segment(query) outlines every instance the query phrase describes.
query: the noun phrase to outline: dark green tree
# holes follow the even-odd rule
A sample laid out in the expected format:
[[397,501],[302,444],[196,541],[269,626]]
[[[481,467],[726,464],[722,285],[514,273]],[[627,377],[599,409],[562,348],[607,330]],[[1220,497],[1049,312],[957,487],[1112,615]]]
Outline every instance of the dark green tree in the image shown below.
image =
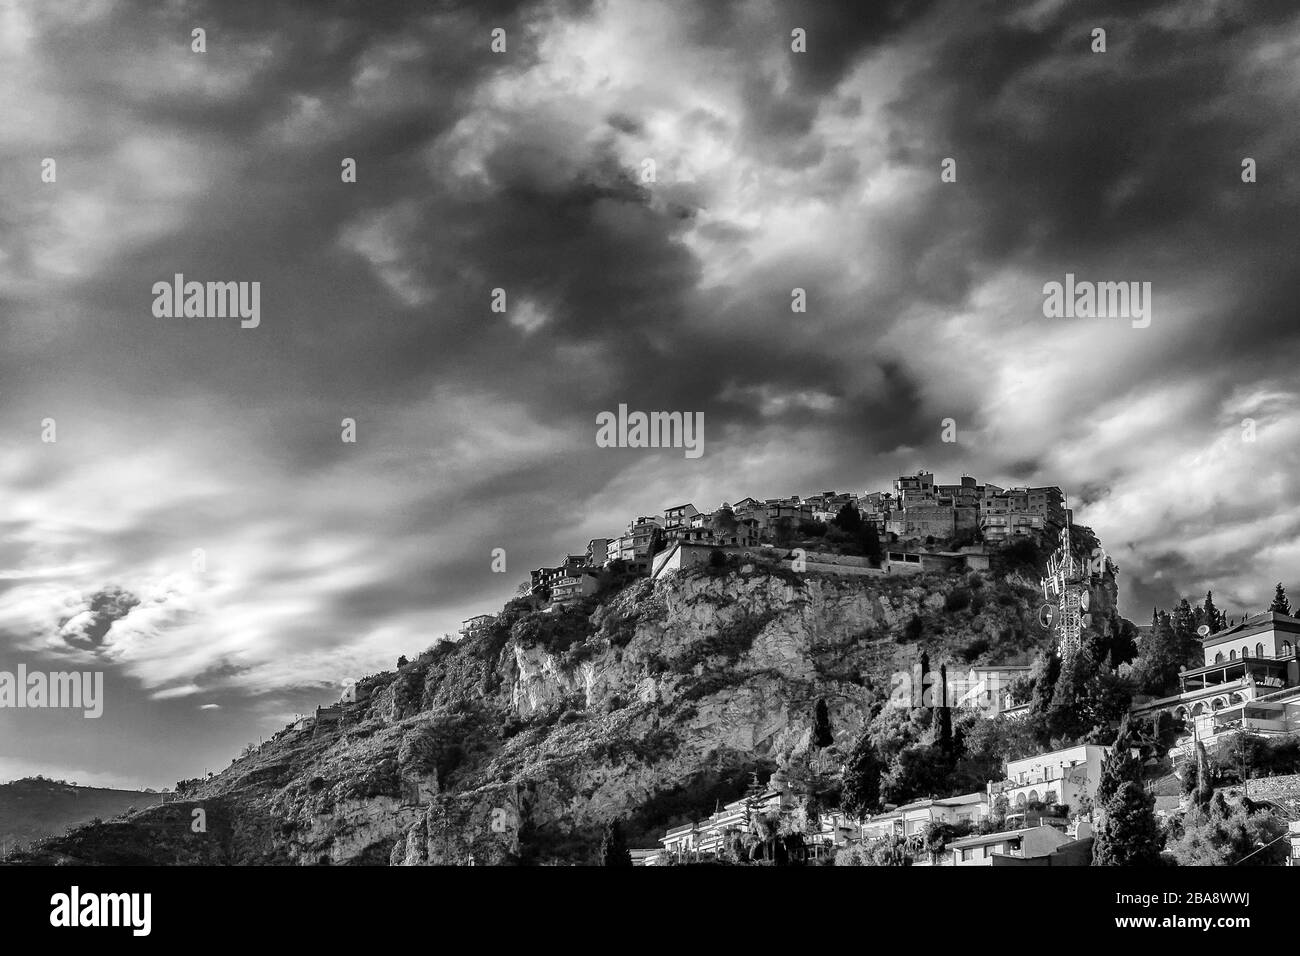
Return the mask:
[[713,520],[716,528],[721,531],[728,534],[737,530],[738,526],[738,520],[733,511],[729,508],[722,508],[713,514]]
[[1225,617],[1214,604],[1211,591],[1207,591],[1201,610],[1202,623],[1208,626],[1213,633],[1223,629],[1227,623]]
[[1111,750],[1102,761],[1101,773],[1096,796],[1096,803],[1100,806],[1104,807],[1125,781],[1141,782],[1142,764],[1139,756],[1133,753],[1135,743],[1127,714],[1121,721],[1117,737]]
[[1290,616],[1292,612],[1290,604],[1284,588],[1280,581],[1275,588],[1275,595],[1269,609],[1272,612],[1279,613]]
[[868,732],[864,730],[852,749],[844,766],[841,799],[841,808],[851,816],[860,818],[879,809],[881,776],[884,769]]
[[1176,645],[1183,657],[1182,666],[1201,662],[1199,658],[1201,647],[1199,636],[1196,632],[1198,625],[1197,615],[1184,597],[1175,608],[1171,616],[1171,623],[1175,635]]
[[1124,780],[1103,807],[1101,820],[1095,832],[1092,862],[1093,866],[1145,866],[1158,865],[1164,841],[1154,814],[1154,799],[1138,781]]
[[883,549],[875,522],[873,520],[864,522],[861,534],[861,548],[865,556],[872,562],[873,566],[878,566],[883,558]]
[[[1049,651],[1035,658],[1027,677],[1028,693],[1028,717],[1030,726],[1035,729],[1040,747],[1048,745],[1052,736],[1048,722],[1048,713],[1052,706],[1057,682],[1061,669],[1061,658],[1053,651]],[[1012,688],[1017,700],[1021,699],[1019,695],[1024,691],[1025,684],[1019,682]]]
[[946,664],[940,664],[940,689],[936,696],[937,709],[936,715],[935,746],[939,748],[947,760],[955,761],[956,754],[955,750],[952,717],[952,710],[947,699],[947,679]]
[[904,747],[896,756],[881,779],[880,796],[886,802],[900,805],[911,801],[936,795],[947,795],[950,791],[951,760],[939,747],[925,744],[912,744]]
[[1134,753],[1136,743],[1127,716],[1122,721],[1114,746],[1103,762],[1095,801],[1101,812],[1101,819],[1096,831],[1092,861],[1094,866],[1118,866],[1153,865],[1158,863],[1163,841],[1154,813],[1154,799],[1143,786],[1141,757]]
[[600,850],[601,866],[629,867],[633,865],[631,856],[618,820],[613,820],[605,829]]
[[1169,614],[1161,612],[1156,617],[1152,632],[1144,638],[1137,657],[1133,664],[1133,674],[1140,692],[1163,697],[1177,688],[1178,673],[1189,665],[1198,645],[1194,626],[1181,631],[1177,628]]
[[847,533],[856,535],[863,523],[860,513],[854,505],[846,503],[837,513],[831,523]]
[[830,524],[850,537],[856,549],[870,559],[874,566],[878,566],[883,554],[878,532],[873,519],[864,519],[858,509],[851,504],[844,504]]
[[1062,661],[1051,701],[1045,713],[1045,729],[1050,740],[1066,743],[1084,740],[1094,741],[1109,740],[1113,723],[1127,713],[1132,699],[1133,685],[1131,680],[1121,677],[1108,665],[1095,659],[1087,647],[1082,647]]
[[831,745],[834,739],[829,717],[828,709],[825,699],[819,698],[815,707],[812,737],[812,745],[820,750]]
[[1210,803],[1214,793],[1212,782],[1213,771],[1203,741],[1198,740],[1196,747],[1196,785],[1194,793],[1194,799],[1197,806],[1204,807]]

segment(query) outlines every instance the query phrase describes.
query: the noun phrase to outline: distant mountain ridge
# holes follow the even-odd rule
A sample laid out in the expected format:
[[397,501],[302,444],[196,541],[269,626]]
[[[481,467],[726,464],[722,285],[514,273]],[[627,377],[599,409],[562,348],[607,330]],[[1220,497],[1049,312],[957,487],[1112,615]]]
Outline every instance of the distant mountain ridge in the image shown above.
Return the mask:
[[138,791],[87,787],[41,778],[24,778],[0,785],[0,848],[12,849],[17,844],[27,844],[39,839],[62,835],[68,827],[85,824],[94,819],[116,816],[133,807],[141,809],[159,800],[159,795]]

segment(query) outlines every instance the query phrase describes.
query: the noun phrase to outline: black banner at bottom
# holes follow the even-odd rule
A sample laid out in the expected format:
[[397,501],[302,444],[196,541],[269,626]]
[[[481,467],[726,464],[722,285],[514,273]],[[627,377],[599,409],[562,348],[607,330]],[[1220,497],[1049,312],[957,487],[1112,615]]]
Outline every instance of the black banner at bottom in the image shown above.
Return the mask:
[[559,927],[581,925],[583,935],[608,931],[607,940],[655,939],[659,931],[689,923],[696,943],[714,934],[734,943],[737,930],[769,920],[807,926],[810,919],[828,934],[874,928],[954,930],[964,925],[989,940],[1040,929],[1087,938],[1197,932],[1217,944],[1229,945],[1243,933],[1282,933],[1295,922],[1287,904],[1300,887],[1290,867],[1221,868],[1001,870],[980,876],[964,868],[750,868],[695,867],[606,869],[592,868],[145,868],[0,867],[0,918],[17,940],[40,936],[115,939],[125,944],[247,938],[251,930],[259,943],[374,941],[376,932],[433,934],[429,939],[481,932],[501,943],[552,935]]

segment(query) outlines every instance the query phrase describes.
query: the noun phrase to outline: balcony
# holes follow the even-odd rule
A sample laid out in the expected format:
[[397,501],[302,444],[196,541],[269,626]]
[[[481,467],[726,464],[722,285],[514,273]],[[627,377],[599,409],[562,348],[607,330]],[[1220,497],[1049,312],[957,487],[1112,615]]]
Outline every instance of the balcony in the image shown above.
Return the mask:
[[1247,687],[1252,678],[1262,694],[1287,686],[1287,661],[1283,659],[1247,657],[1212,664],[1186,671],[1179,675],[1182,695],[1197,695],[1218,690],[1239,690]]

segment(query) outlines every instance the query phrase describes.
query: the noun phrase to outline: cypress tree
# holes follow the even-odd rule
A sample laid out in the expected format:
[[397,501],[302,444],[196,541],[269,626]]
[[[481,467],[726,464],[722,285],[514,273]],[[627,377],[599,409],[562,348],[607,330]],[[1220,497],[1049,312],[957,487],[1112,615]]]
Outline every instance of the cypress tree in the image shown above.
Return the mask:
[[820,749],[830,746],[834,740],[827,705],[824,698],[819,698],[815,707],[813,732],[811,741],[813,746]]
[[860,818],[879,808],[881,777],[884,768],[865,730],[858,739],[849,755],[844,767],[842,779],[841,808],[849,815]]
[[1202,648],[1196,633],[1196,622],[1195,615],[1188,601],[1184,598],[1180,600],[1171,617],[1171,621],[1176,638],[1178,647],[1184,658],[1184,663],[1190,663],[1196,661]]
[[1100,823],[1095,833],[1092,866],[1149,866],[1159,864],[1163,842],[1154,814],[1154,799],[1138,781],[1124,780],[1105,805]]
[[1218,610],[1213,601],[1212,592],[1207,590],[1203,607],[1205,622],[1213,632],[1223,629],[1225,622],[1223,614]]
[[601,866],[629,867],[633,865],[630,852],[627,846],[618,821],[614,820],[606,827],[600,848]]
[[1134,740],[1127,715],[1122,720],[1114,746],[1103,762],[1096,800],[1102,814],[1095,835],[1092,862],[1094,866],[1118,866],[1153,865],[1158,863],[1163,841],[1154,814],[1154,799],[1142,784],[1142,766],[1140,758],[1133,755]]
[[951,708],[947,699],[946,663],[940,665],[940,679],[942,687],[940,698],[940,705],[936,715],[937,723],[935,743],[948,761],[954,757],[954,748],[952,718]]
[[1197,784],[1194,794],[1195,803],[1201,807],[1207,806],[1212,798],[1214,791],[1210,781],[1211,771],[1207,754],[1203,741],[1198,740],[1196,749],[1197,757]]
[[1122,718],[1117,737],[1112,749],[1103,760],[1096,798],[1096,803],[1103,807],[1114,795],[1125,781],[1141,782],[1141,760],[1132,754],[1133,742],[1128,715]]
[[1291,616],[1291,607],[1283,585],[1280,582],[1276,584],[1274,598],[1269,608],[1270,611]]
[[865,522],[859,535],[862,549],[865,555],[871,562],[873,566],[878,567],[883,557],[883,550],[874,520]]

